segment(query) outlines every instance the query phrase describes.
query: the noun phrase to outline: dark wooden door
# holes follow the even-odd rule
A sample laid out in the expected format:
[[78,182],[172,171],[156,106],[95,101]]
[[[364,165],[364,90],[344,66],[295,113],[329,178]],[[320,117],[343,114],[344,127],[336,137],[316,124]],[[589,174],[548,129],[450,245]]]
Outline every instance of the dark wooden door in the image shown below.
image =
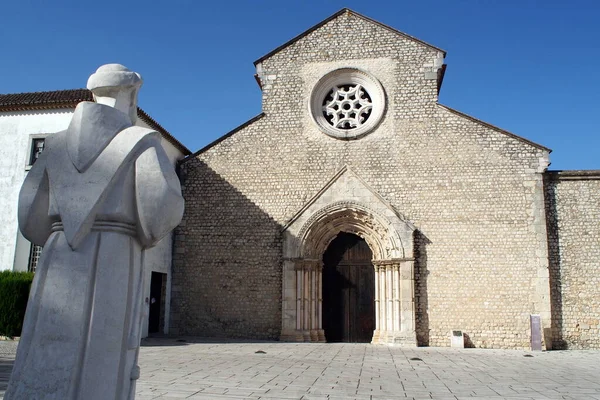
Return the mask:
[[165,273],[152,272],[151,276],[150,293],[149,308],[148,331],[150,333],[158,333],[160,332],[161,312],[161,308],[163,301],[163,280],[167,278]]
[[352,234],[341,232],[330,244],[323,257],[324,264],[323,275],[323,326],[327,342],[371,342],[375,326],[374,285],[374,269],[372,263],[372,253],[364,239]]

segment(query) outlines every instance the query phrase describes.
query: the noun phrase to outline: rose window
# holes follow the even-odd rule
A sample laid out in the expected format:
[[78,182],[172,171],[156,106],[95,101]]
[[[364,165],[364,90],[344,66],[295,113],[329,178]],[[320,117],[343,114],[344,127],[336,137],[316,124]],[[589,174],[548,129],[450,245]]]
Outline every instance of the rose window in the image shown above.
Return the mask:
[[365,88],[359,84],[354,85],[346,84],[348,85],[334,86],[323,101],[323,114],[328,123],[335,128],[342,129],[354,129],[364,124],[370,117],[373,105],[371,99]]
[[329,73],[319,80],[313,89],[310,100],[310,109],[312,117],[320,129],[328,135],[335,138],[348,140],[357,139],[372,131],[380,123],[385,107],[385,96],[382,86],[374,77],[358,69],[344,68]]

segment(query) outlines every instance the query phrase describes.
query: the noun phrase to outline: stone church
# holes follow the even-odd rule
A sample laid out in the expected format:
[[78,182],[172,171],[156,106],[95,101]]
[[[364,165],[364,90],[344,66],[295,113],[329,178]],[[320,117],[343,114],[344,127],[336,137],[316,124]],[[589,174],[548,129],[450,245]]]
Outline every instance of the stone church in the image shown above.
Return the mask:
[[177,334],[315,342],[332,341],[367,342],[408,346],[449,346],[452,332],[461,331],[467,346],[495,348],[530,348],[537,339],[544,348],[600,348],[600,171],[548,171],[550,149],[486,123],[437,102],[445,71],[445,51],[345,8],[256,61],[256,79],[262,91],[262,113],[180,162],[180,173],[186,204],[185,217],[175,236],[172,272],[170,334]]
[[[367,342],[405,346],[447,346],[458,342],[470,347],[505,348],[600,348],[600,171],[548,171],[550,149],[438,103],[438,96],[445,74],[445,51],[345,8],[256,61],[256,79],[262,91],[262,113],[194,154],[140,108],[138,125],[160,131],[169,160],[178,168],[186,203],[185,218],[174,234],[146,254],[143,336],[154,333],[309,342]],[[17,196],[25,175],[42,150],[47,135],[66,129],[78,102],[92,99],[89,90],[74,90],[0,95],[0,269],[33,270],[42,248],[30,244],[17,232],[16,213]]]

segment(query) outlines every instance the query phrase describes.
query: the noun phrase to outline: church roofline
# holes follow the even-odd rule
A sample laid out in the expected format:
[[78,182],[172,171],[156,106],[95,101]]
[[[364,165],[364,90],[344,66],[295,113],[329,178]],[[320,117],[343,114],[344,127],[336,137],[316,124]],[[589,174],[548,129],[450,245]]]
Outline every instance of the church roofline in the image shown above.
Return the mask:
[[375,24],[405,38],[419,43],[436,51],[442,52],[444,57],[446,56],[446,51],[407,34],[387,25],[363,15],[348,8],[342,8],[342,9],[319,23],[310,28],[278,47],[253,62],[255,66],[306,36],[338,17],[345,13],[352,14],[367,21]]
[[[68,109],[75,108],[79,102],[86,101],[93,101],[92,93],[87,89],[70,89],[63,90],[6,94],[0,94],[0,112],[13,112],[33,110]],[[138,117],[152,128],[159,132],[165,139],[179,150],[186,156],[192,152],[171,134],[161,125],[142,109],[138,107]]]
[[248,126],[264,117],[266,115],[263,113],[261,113],[247,121],[243,123],[237,127],[213,141],[199,150],[189,155],[180,161],[179,164],[185,163],[191,159],[195,158],[199,155],[228,138],[234,134]]
[[553,179],[558,180],[564,181],[581,180],[600,180],[600,170],[549,170],[545,173]]
[[448,106],[437,103],[438,106],[450,112],[479,124],[515,139],[529,145],[545,151],[552,152],[552,150],[544,146],[529,140],[505,130],[488,123],[464,113],[452,108]]

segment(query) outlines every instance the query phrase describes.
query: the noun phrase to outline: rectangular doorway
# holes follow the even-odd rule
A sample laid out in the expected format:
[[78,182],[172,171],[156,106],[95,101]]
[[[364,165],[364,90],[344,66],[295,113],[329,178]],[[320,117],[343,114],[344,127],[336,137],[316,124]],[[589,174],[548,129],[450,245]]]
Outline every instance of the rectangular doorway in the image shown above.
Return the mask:
[[151,278],[150,289],[149,311],[148,326],[148,334],[158,334],[163,332],[164,328],[165,304],[167,275],[166,273],[152,272]]

